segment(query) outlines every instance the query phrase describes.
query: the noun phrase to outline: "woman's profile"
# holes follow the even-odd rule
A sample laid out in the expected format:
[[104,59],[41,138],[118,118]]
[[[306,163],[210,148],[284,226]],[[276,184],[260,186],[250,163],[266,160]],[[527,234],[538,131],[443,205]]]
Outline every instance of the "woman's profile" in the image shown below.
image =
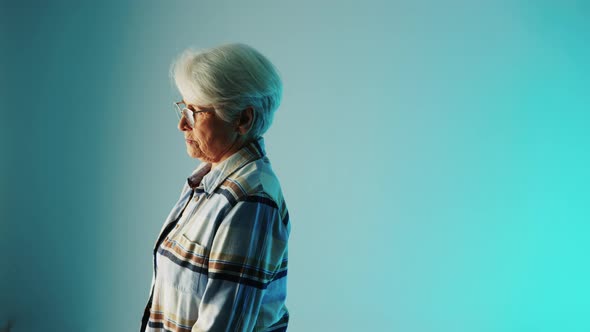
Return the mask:
[[179,199],[165,221],[154,248],[154,267],[150,295],[142,318],[141,332],[172,331],[286,331],[290,315],[285,305],[288,255],[287,247],[290,230],[289,216],[279,182],[266,155],[263,136],[271,124],[282,97],[282,82],[273,64],[257,50],[245,44],[227,44],[202,51],[187,50],[174,62],[171,73],[182,100],[174,101],[172,106],[179,118],[178,128],[183,134],[188,155],[202,162],[185,181]]

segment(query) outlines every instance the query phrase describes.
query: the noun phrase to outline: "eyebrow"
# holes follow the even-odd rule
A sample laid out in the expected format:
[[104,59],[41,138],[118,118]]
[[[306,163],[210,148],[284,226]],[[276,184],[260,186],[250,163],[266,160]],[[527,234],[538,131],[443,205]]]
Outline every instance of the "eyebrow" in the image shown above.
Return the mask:
[[[195,105],[186,103],[187,102],[183,99],[181,99],[181,102],[188,108],[192,110],[195,110]],[[199,109],[200,110],[197,106],[196,109]]]
[[198,106],[193,104],[189,104],[183,99],[181,99],[181,102],[186,105],[186,107],[193,110],[206,111],[211,111],[212,109],[212,107]]

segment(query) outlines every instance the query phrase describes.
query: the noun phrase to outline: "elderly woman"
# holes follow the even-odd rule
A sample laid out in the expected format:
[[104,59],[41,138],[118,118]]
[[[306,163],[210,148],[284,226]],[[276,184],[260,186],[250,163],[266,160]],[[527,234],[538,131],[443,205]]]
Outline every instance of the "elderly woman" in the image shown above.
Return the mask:
[[183,133],[188,155],[203,161],[187,179],[178,201],[167,218],[154,248],[154,268],[150,295],[142,321],[141,331],[286,331],[289,317],[286,306],[287,244],[290,231],[289,216],[278,181],[265,154],[263,135],[272,123],[274,113],[281,101],[282,84],[275,68],[269,60],[252,47],[242,44],[229,44],[199,52],[187,51],[173,64],[172,75],[183,100],[173,104],[179,116],[178,129]]

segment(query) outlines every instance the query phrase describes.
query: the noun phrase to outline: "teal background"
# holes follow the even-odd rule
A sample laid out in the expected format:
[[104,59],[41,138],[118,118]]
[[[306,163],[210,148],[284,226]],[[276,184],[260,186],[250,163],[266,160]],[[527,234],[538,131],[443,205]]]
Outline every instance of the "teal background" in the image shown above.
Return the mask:
[[266,139],[268,153],[283,186],[292,219],[288,305],[291,312],[290,331],[528,332],[555,331],[590,331],[590,173],[590,90],[590,6],[588,1],[242,1],[2,1],[0,9],[1,53],[1,213],[0,328],[12,319],[15,331],[136,331],[150,289],[152,244],[186,177],[198,163],[188,157],[170,105],[178,96],[168,76],[170,63],[186,47],[204,48],[238,40],[256,47],[276,64],[284,80],[284,99]]

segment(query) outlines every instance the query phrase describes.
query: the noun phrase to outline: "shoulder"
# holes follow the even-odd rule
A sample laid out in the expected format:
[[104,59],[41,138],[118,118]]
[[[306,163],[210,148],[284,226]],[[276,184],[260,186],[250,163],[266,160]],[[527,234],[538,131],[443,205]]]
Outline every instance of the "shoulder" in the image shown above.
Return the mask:
[[268,157],[264,157],[248,163],[232,174],[221,184],[220,189],[225,192],[225,196],[236,203],[241,202],[256,202],[268,205],[277,209],[283,213],[287,212],[279,180],[272,168]]

